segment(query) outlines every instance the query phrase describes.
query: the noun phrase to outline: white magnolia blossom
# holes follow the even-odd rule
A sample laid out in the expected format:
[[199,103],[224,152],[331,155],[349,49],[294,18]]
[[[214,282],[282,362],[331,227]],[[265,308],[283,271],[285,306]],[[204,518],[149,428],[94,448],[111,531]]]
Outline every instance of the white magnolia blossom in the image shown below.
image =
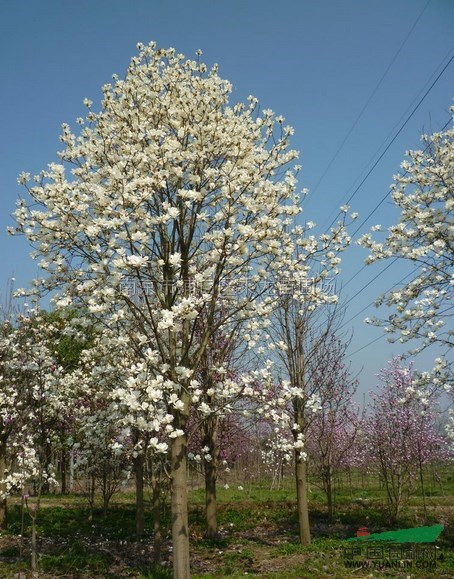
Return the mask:
[[454,409],[450,408],[448,411],[448,422],[445,429],[448,437],[450,441],[451,448],[454,449]]

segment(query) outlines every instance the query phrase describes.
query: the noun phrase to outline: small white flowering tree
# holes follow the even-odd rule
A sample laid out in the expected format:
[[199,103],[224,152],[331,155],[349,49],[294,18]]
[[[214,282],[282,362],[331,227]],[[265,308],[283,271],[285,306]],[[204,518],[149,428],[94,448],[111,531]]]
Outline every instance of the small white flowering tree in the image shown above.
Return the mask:
[[37,328],[55,360],[55,364],[59,369],[58,396],[58,408],[53,417],[50,429],[53,433],[52,444],[52,454],[57,463],[61,494],[65,494],[68,490],[68,485],[71,468],[70,462],[71,448],[74,443],[73,434],[76,418],[75,392],[73,384],[78,384],[77,379],[71,381],[71,375],[76,371],[82,354],[85,349],[89,348],[93,340],[93,328],[85,325],[78,327],[78,321],[79,313],[75,310],[60,310],[50,312],[40,311]]
[[6,525],[6,499],[12,491],[23,490],[24,485],[33,482],[38,493],[51,482],[56,483],[50,453],[54,435],[54,427],[61,409],[60,391],[59,386],[62,370],[57,365],[48,341],[48,329],[43,318],[36,312],[26,315],[19,314],[2,322],[0,326],[0,515],[0,525]]
[[[271,340],[268,348],[276,353],[274,375],[279,377],[276,395],[269,400],[268,414],[276,424],[275,429],[277,435],[281,429],[281,449],[287,451],[291,437],[294,457],[300,542],[308,545],[311,540],[307,496],[307,456],[305,438],[313,415],[319,409],[329,388],[329,382],[320,370],[328,358],[328,344],[338,324],[339,316],[330,304],[336,304],[339,298],[335,293],[334,279],[338,272],[341,252],[348,246],[350,239],[345,230],[345,216],[330,232],[317,238],[301,227],[295,229],[295,243],[294,268],[290,275],[282,278],[280,287],[281,295],[271,319],[269,333]],[[313,225],[309,223],[307,227],[311,229]]]
[[[33,204],[20,201],[16,214],[19,232],[25,232],[47,277],[36,282],[37,292],[63,288],[56,305],[81,304],[128,345],[138,359],[127,380],[132,401],[135,387],[142,391],[144,376],[141,364],[147,364],[146,391],[151,401],[160,400],[166,411],[157,415],[172,418],[165,426],[171,457],[172,490],[171,494],[174,577],[189,577],[189,554],[186,481],[187,463],[187,435],[185,430],[191,402],[197,405],[197,371],[213,333],[242,319],[245,341],[252,345],[259,326],[269,312],[272,299],[264,285],[284,269],[291,267],[292,241],[285,232],[298,211],[294,170],[286,167],[298,156],[287,146],[292,130],[269,110],[258,111],[256,98],[250,97],[247,105],[228,103],[231,85],[219,77],[216,66],[210,70],[198,60],[187,60],[172,49],[160,50],[153,44],[139,46],[139,55],[132,59],[124,80],[115,75],[113,84],[104,86],[101,112],[95,113],[87,99],[88,119],[79,119],[80,135],[75,136],[67,125],[63,125],[61,163],[53,163],[30,184],[27,173],[19,178],[27,187]],[[203,310],[206,322],[204,331],[196,336],[196,320]],[[218,315],[221,295],[224,314]]]
[[[190,432],[192,447],[198,446],[202,456],[200,460],[202,465],[205,480],[206,528],[206,536],[210,539],[216,539],[218,535],[216,488],[218,479],[219,459],[222,451],[220,443],[228,432],[230,423],[227,417],[238,417],[241,413],[241,402],[244,392],[244,379],[246,375],[247,362],[250,358],[247,345],[240,347],[236,338],[241,329],[241,321],[234,328],[231,324],[228,334],[219,331],[212,335],[198,370],[197,378],[203,387],[197,395],[199,399],[190,418],[191,425]],[[204,332],[204,319],[200,316],[199,321],[201,326],[199,331]],[[219,314],[223,313],[221,308]]]
[[69,395],[68,400],[72,410],[72,419],[69,433],[71,441],[72,469],[77,478],[82,480],[83,490],[90,507],[90,518],[95,502],[95,490],[100,489],[103,501],[103,509],[105,514],[112,496],[129,477],[129,468],[128,453],[130,446],[124,439],[129,437],[121,423],[121,412],[116,407],[111,395],[116,383],[114,378],[121,379],[122,373],[120,364],[111,367],[109,374],[104,371],[106,361],[112,363],[111,359],[106,358],[106,351],[100,348],[99,341],[95,339],[92,347],[81,353],[78,368],[64,378],[65,388]]
[[124,338],[109,330],[99,331],[88,348],[82,352],[77,369],[65,378],[66,387],[72,394],[72,403],[74,408],[73,437],[75,442],[76,468],[86,473],[88,482],[87,495],[92,506],[96,486],[101,487],[105,510],[111,496],[130,475],[130,470],[134,470],[136,487],[136,534],[140,538],[144,531],[144,466],[147,455],[153,454],[158,456],[167,455],[168,445],[164,442],[166,429],[173,420],[173,416],[165,411],[166,406],[155,378],[154,366],[147,357],[151,354],[148,350],[143,353],[144,360],[139,358]]

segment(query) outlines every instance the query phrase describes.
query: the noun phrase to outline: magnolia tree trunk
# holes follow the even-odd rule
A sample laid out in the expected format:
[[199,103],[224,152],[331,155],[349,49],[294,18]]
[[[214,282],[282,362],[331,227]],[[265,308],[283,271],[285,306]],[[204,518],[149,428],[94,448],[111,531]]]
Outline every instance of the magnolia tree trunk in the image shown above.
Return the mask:
[[334,497],[333,478],[330,472],[327,476],[326,483],[327,509],[328,507],[328,519],[333,522],[334,516]]
[[217,524],[217,505],[216,490],[217,470],[215,457],[209,461],[205,461],[205,482],[206,504],[206,536],[210,539],[216,539],[218,527]]
[[75,452],[72,448],[70,452],[69,467],[69,492],[73,492],[74,488],[75,474],[74,453]]
[[6,446],[3,441],[0,441],[0,529],[5,529],[7,525],[7,511],[6,488]]
[[[300,433],[305,433],[307,429],[304,417],[304,409],[300,398],[293,401],[294,419],[295,423],[299,428],[293,432],[295,447],[294,451],[295,469],[295,476],[297,500],[297,505],[300,543],[303,545],[309,545],[311,541],[307,496],[308,492],[307,477],[307,466],[306,457],[302,450],[296,445]],[[299,383],[304,383],[302,347],[300,343],[297,349],[297,375],[299,378]],[[297,338],[300,339],[302,335],[298,334]]]
[[217,504],[216,491],[217,471],[215,459],[211,461],[205,461],[205,480],[206,502],[206,536],[210,539],[216,539],[218,527],[217,522]]
[[311,543],[311,536],[310,532],[308,508],[307,493],[307,463],[297,448],[295,451],[295,473],[297,497],[297,505],[299,528],[300,543],[303,545],[307,545]]
[[331,453],[329,452],[326,458],[326,464],[322,471],[322,480],[323,486],[327,500],[328,519],[332,522],[334,518],[334,479],[332,466],[331,459]]
[[67,483],[68,461],[68,454],[66,450],[62,448],[61,455],[60,469],[61,479],[61,494],[67,494]]
[[140,453],[134,460],[135,481],[136,495],[136,536],[139,540],[143,536],[144,532],[144,461],[144,457]]
[[217,475],[217,451],[216,447],[217,427],[217,417],[212,417],[206,421],[206,433],[203,442],[204,446],[208,447],[210,458],[209,460],[204,459],[205,485],[206,507],[206,535],[208,539],[216,539],[218,529],[217,518],[217,499],[216,495]]
[[162,532],[161,531],[161,512],[162,508],[161,493],[161,484],[159,480],[154,479],[152,474],[152,504],[153,526],[153,537],[154,541],[153,546],[153,557],[155,565],[158,565],[161,561]]
[[174,579],[188,579],[190,575],[189,549],[188,515],[187,492],[187,438],[185,434],[172,439],[171,446],[172,480],[171,493],[172,529]]

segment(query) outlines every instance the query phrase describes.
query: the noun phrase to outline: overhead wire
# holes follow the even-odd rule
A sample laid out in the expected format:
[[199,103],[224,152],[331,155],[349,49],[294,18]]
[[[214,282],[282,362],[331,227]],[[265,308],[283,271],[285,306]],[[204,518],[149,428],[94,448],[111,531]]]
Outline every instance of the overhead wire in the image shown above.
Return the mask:
[[[442,76],[454,59],[454,54],[452,54],[447,63],[443,67],[436,77],[431,83],[428,89],[424,93],[400,127],[375,161],[357,186],[345,202],[348,205],[355,196],[378,165],[392,145],[414,115],[438,81]],[[326,229],[330,229],[333,225],[338,217],[341,213],[339,210],[336,215]],[[453,46],[448,53],[448,55],[454,50]]]
[[393,56],[387,67],[377,83],[369,95],[365,103],[336,151],[326,167],[324,171],[311,192],[311,196],[307,199],[307,203],[309,203],[313,197],[312,196],[317,190],[319,186],[342,150],[345,144],[356,127],[370,103],[380,87],[394,63],[397,59],[427,8],[432,0],[428,0],[419,14],[403,40],[395,54]]
[[351,297],[343,304],[344,308],[346,306],[361,293],[370,285],[396,262],[396,261],[400,258],[396,257],[390,262],[370,280],[363,286]]
[[384,338],[385,336],[385,334],[383,333],[378,336],[378,337],[356,350],[352,353],[346,354],[347,357],[351,357],[358,353],[359,352],[365,349],[371,345],[379,340]]
[[[372,216],[390,195],[390,191],[388,191],[382,198],[379,202],[372,210],[360,223],[355,230],[351,235],[353,239],[364,225]],[[450,118],[441,129],[441,132],[445,130],[450,123],[452,122],[452,118]],[[423,152],[427,151],[429,145],[427,145],[423,151]],[[408,170],[402,175],[404,176],[408,174]]]
[[[416,267],[397,282],[388,288],[384,293],[385,295],[402,284],[405,280],[416,272],[420,268]],[[354,319],[374,304],[374,302],[370,302],[359,311],[352,316],[339,327],[339,330],[343,328],[347,325]]]

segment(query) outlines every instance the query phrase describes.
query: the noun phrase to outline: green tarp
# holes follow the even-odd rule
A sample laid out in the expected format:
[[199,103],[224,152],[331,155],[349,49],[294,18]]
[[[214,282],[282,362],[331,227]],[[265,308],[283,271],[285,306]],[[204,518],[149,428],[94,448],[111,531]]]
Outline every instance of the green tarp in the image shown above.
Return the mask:
[[347,541],[389,541],[397,543],[428,543],[435,542],[440,534],[443,530],[444,526],[439,524],[437,525],[405,529],[371,534],[347,539]]

